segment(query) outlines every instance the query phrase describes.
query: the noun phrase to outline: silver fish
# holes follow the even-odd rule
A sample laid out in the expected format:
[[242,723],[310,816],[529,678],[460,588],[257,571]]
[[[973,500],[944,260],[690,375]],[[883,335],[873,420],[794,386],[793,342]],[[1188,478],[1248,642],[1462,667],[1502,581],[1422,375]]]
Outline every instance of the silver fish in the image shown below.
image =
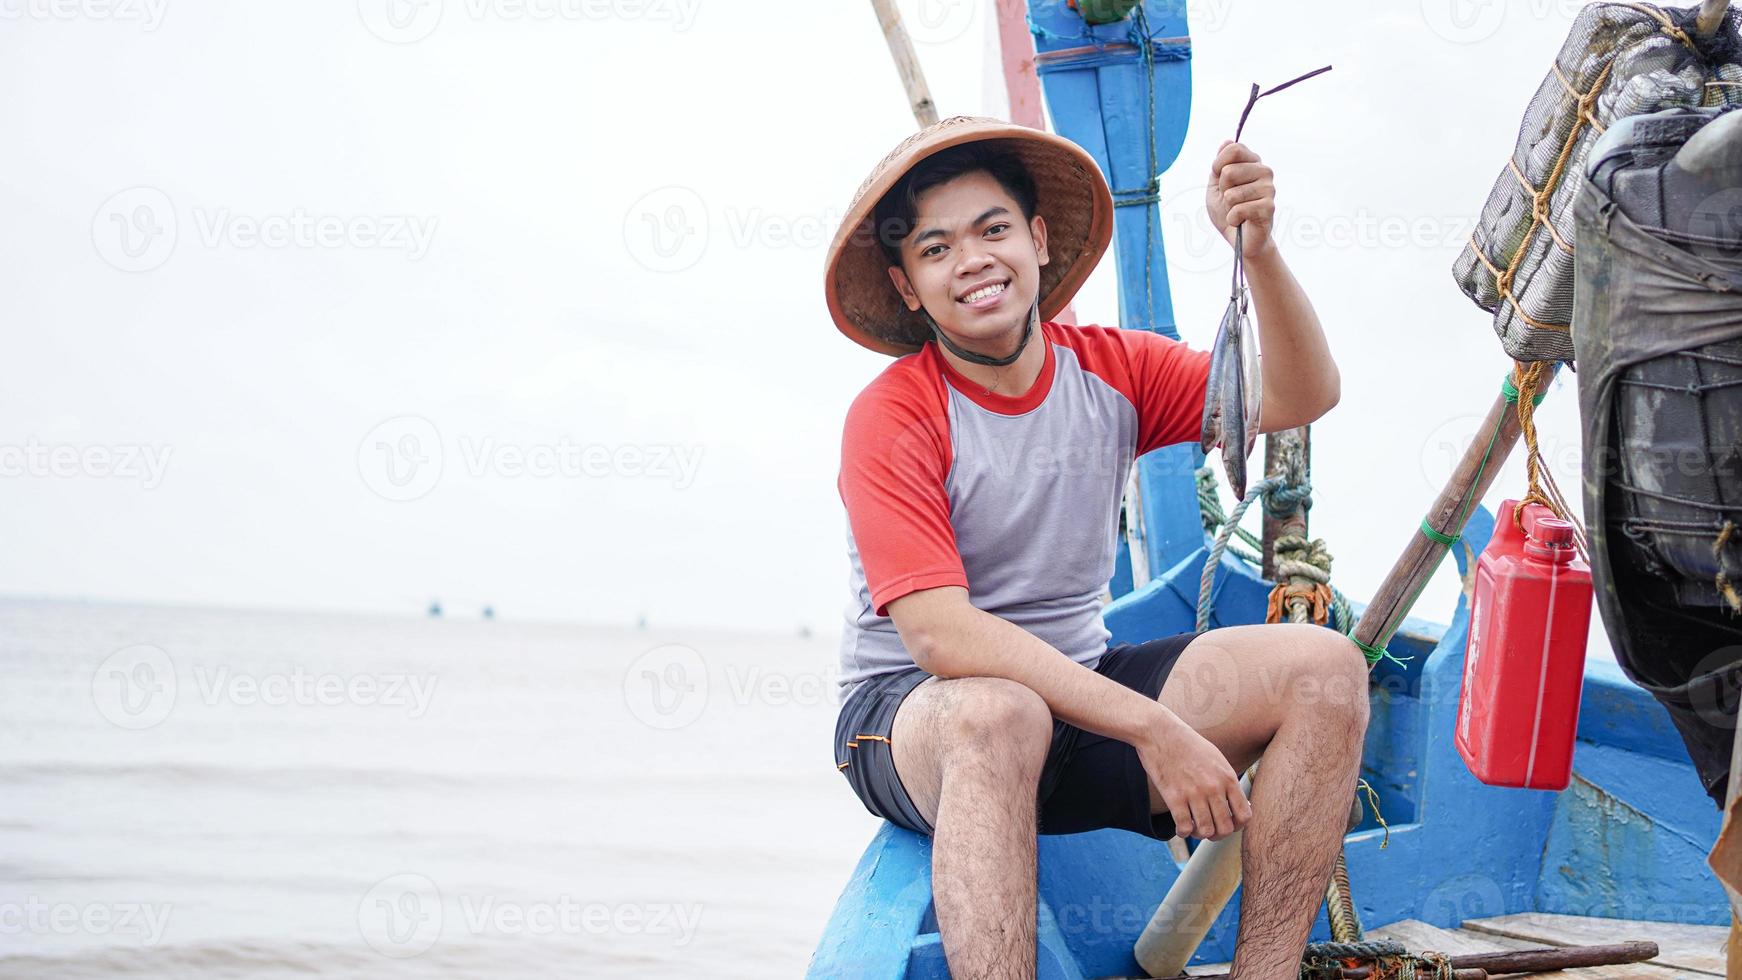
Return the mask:
[[1206,453],[1216,446],[1221,446],[1225,471],[1236,499],[1243,499],[1246,492],[1246,465],[1254,447],[1259,430],[1261,402],[1261,377],[1257,339],[1247,312],[1247,295],[1243,285],[1225,312],[1213,345],[1199,448]]

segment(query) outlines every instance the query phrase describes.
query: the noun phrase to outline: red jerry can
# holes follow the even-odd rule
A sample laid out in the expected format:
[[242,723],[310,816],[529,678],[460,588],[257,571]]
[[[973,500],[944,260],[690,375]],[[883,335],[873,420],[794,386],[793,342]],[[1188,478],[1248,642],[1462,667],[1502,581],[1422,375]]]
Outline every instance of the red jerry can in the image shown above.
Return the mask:
[[1493,536],[1476,567],[1455,744],[1472,774],[1488,785],[1557,790],[1567,788],[1570,778],[1593,593],[1589,566],[1577,557],[1572,525],[1539,504],[1530,504],[1523,513],[1524,534],[1514,524],[1515,500],[1502,503]]

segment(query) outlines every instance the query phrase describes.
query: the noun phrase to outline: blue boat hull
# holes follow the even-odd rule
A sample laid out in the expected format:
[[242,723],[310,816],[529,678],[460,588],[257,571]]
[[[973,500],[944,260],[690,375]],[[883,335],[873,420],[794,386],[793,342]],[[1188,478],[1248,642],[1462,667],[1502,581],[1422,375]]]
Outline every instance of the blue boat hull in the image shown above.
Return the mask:
[[[1729,921],[1726,898],[1704,861],[1719,829],[1719,814],[1706,797],[1665,711],[1609,663],[1593,663],[1586,679],[1573,786],[1561,794],[1483,786],[1470,776],[1452,745],[1468,612],[1462,599],[1449,627],[1411,620],[1390,647],[1407,665],[1382,664],[1375,669],[1364,775],[1379,792],[1389,833],[1370,821],[1348,836],[1344,850],[1362,921],[1370,926],[1409,918],[1451,928],[1466,919],[1529,911],[1710,924]],[[1120,830],[1041,838],[1039,852],[1039,977],[1070,979],[1143,975],[1131,952],[1136,939],[1180,870],[1164,844]],[[820,978],[948,978],[931,901],[930,840],[887,824],[873,839],[848,883],[811,961],[809,976]],[[1203,552],[1107,607],[1106,620],[1116,642],[1132,642],[1191,629]],[[1262,621],[1267,585],[1242,563],[1228,557],[1217,574],[1216,625]],[[1195,962],[1230,960],[1238,918],[1238,895],[1213,925]],[[1492,516],[1479,509],[1455,552],[1461,574],[1492,532]],[[1329,938],[1322,912],[1314,935]]]

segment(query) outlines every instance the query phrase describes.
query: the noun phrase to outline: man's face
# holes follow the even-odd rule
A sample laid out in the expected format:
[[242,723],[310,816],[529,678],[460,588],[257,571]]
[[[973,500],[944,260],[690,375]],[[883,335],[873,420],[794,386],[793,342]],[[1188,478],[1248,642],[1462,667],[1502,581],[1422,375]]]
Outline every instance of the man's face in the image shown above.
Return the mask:
[[971,171],[921,194],[913,232],[901,245],[902,265],[889,271],[909,310],[925,309],[941,328],[956,339],[978,342],[996,352],[1002,340],[1019,338],[1038,295],[1040,267],[1048,264],[1045,223],[1038,215],[1026,223],[1018,204],[989,172]]

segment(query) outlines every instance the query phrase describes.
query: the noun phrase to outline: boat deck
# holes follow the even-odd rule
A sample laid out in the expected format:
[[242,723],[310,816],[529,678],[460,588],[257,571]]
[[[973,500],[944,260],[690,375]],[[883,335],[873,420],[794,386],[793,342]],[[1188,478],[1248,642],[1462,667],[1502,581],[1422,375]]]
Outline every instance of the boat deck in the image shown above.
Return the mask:
[[[1367,930],[1366,938],[1399,941],[1412,950],[1433,950],[1453,955],[1553,946],[1610,944],[1634,940],[1655,941],[1660,951],[1658,957],[1645,963],[1573,969],[1532,975],[1536,978],[1607,980],[1698,980],[1725,976],[1726,927],[1535,913],[1524,913],[1465,921],[1459,929],[1444,929],[1411,919]],[[1187,972],[1194,975],[1227,973],[1228,964],[1193,966]]]

